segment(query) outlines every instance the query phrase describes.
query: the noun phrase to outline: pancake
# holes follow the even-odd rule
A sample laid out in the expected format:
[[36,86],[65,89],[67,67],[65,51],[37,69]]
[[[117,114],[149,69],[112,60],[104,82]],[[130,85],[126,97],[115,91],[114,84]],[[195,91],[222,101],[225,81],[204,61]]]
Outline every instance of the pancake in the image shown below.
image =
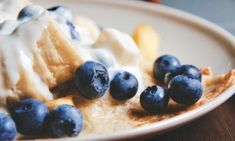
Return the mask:
[[[0,93],[1,103],[0,107],[4,107],[7,105],[11,105],[20,100],[26,98],[34,98],[41,101],[44,101],[50,110],[62,104],[67,104],[76,106],[81,112],[84,118],[84,125],[83,129],[77,138],[112,133],[147,125],[174,117],[195,109],[209,102],[221,94],[235,83],[235,70],[231,70],[227,74],[215,76],[214,77],[210,68],[205,68],[201,69],[202,77],[202,83],[204,87],[203,96],[198,102],[191,106],[182,106],[170,100],[168,108],[164,112],[157,114],[148,113],[141,108],[139,100],[141,92],[148,86],[158,85],[152,75],[152,65],[155,59],[158,55],[159,41],[158,35],[149,25],[143,24],[137,27],[134,31],[133,36],[135,43],[130,36],[113,29],[103,29],[101,32],[93,22],[85,18],[75,19],[77,25],[84,28],[85,35],[90,37],[88,42],[93,44],[88,47],[84,46],[73,41],[67,36],[62,28],[51,16],[46,10],[43,13],[33,19],[19,25],[9,34],[0,34],[0,63]],[[113,99],[110,95],[108,90],[105,95],[97,99],[89,100],[84,98],[74,89],[73,80],[75,70],[82,64],[88,60],[100,61],[109,67],[110,79],[114,73],[111,71],[128,70],[130,66],[133,72],[138,71],[138,80],[141,85],[135,97],[126,101],[118,101]],[[99,53],[103,55],[101,59],[96,56]],[[95,53],[90,50],[101,51]],[[154,38],[146,38],[150,35]],[[103,53],[107,53],[105,58]],[[19,136],[20,140],[23,137]],[[55,95],[60,97],[59,99]]]

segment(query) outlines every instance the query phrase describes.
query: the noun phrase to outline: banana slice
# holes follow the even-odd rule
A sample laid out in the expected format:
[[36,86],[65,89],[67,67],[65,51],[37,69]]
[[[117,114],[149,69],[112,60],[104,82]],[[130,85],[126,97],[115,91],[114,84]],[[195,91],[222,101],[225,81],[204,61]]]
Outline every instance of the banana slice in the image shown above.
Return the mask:
[[74,106],[73,100],[73,96],[67,96],[65,97],[60,98],[50,101],[48,101],[45,103],[51,111],[53,109],[60,105],[65,104],[71,105]]
[[152,26],[147,24],[139,24],[133,31],[132,36],[133,38],[140,50],[142,55],[142,63],[144,66],[142,67],[146,68],[147,72],[152,72],[152,70],[153,64],[155,60],[158,56],[159,52],[159,48],[160,40],[158,35]]

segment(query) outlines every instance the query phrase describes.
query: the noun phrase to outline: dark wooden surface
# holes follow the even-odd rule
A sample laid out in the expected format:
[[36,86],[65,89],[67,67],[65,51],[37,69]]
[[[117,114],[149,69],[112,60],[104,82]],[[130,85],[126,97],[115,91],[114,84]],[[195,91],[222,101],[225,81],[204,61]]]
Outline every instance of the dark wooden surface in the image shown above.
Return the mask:
[[200,118],[182,127],[175,129],[174,130],[159,136],[154,137],[150,139],[145,140],[148,141],[235,141],[235,95],[226,102],[214,110]]
[[[214,110],[200,118],[196,120],[191,123],[159,136],[157,136],[145,141],[235,141],[235,95],[223,104]],[[161,0],[161,4],[167,5],[173,7],[189,12],[207,19],[217,24],[226,29],[230,32],[235,35],[235,0],[176,0]],[[155,0],[148,0],[151,1]]]

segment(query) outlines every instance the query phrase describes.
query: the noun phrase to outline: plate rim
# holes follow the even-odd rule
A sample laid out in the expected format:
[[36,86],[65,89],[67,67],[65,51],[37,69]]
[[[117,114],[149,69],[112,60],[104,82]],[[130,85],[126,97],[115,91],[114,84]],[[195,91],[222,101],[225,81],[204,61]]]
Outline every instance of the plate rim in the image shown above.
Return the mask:
[[[181,126],[213,110],[230,98],[234,94],[235,90],[235,84],[231,86],[221,94],[209,102],[195,109],[190,111],[162,121],[161,122],[151,123],[150,125],[142,126],[131,129],[120,131],[106,135],[94,135],[86,137],[79,138],[75,137],[73,138],[69,138],[69,140],[111,140],[129,139],[139,137],[146,135],[164,131],[174,127]],[[107,4],[111,5],[122,6],[147,10],[156,13],[160,13],[166,16],[170,16],[170,18],[175,18],[184,22],[188,22],[189,23],[194,25],[192,26],[197,26],[206,30],[212,34],[216,35],[218,38],[222,39],[228,43],[235,53],[235,37],[230,33],[218,25],[207,20],[187,12],[174,8],[163,5],[148,3],[143,1],[129,0],[77,0],[76,3],[82,2],[89,3],[93,3],[95,2],[101,4]],[[65,137],[60,139],[54,139],[57,140],[65,140]]]

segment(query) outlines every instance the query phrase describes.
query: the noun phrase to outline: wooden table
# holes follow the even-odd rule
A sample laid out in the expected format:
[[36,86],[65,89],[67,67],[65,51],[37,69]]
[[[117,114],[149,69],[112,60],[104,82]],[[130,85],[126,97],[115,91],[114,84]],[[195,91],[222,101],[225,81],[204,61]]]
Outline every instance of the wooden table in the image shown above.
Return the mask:
[[[148,141],[235,141],[235,95],[223,104],[214,110],[200,118],[196,120],[191,123],[164,134],[147,140]],[[233,0],[201,0],[161,0],[161,4],[167,5],[173,7],[189,12],[207,19],[217,24],[226,29],[230,32],[235,35],[235,1]]]
[[159,136],[148,139],[145,141],[235,141],[235,95],[226,102],[214,110],[200,118],[196,120],[191,123]]

